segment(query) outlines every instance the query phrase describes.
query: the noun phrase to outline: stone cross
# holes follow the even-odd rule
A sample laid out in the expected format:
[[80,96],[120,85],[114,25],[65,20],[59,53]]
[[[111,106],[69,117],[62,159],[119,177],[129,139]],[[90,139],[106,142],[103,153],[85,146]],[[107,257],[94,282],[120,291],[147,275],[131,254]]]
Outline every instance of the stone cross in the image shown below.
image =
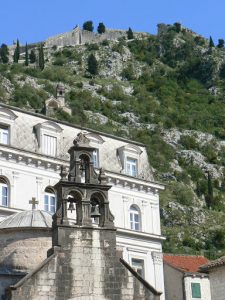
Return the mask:
[[35,197],[31,197],[33,198],[29,201],[29,204],[32,204],[32,210],[35,210],[36,208],[36,204],[40,203],[38,202],[40,201],[37,201]]

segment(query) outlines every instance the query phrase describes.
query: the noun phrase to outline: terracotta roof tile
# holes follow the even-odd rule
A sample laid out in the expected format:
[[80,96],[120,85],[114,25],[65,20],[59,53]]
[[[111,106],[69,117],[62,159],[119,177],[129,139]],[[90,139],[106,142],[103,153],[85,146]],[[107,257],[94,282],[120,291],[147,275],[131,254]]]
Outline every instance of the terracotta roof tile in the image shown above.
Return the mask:
[[209,260],[203,256],[185,255],[180,255],[164,254],[163,257],[164,262],[182,271],[183,272],[188,272],[192,273],[199,272],[199,267],[209,262]]
[[225,256],[223,256],[219,258],[210,262],[209,262],[206,264],[202,266],[201,266],[200,270],[203,271],[208,271],[214,268],[224,266],[225,264]]

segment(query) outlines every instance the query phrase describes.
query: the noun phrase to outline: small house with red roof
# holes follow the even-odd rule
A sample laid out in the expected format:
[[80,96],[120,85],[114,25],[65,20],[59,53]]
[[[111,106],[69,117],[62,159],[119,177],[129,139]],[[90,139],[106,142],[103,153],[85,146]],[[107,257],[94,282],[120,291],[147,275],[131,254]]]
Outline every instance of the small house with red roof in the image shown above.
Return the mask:
[[185,255],[164,254],[163,259],[164,264],[165,296],[165,300],[211,300],[210,282],[208,274],[200,272],[200,267],[210,262],[203,256]]

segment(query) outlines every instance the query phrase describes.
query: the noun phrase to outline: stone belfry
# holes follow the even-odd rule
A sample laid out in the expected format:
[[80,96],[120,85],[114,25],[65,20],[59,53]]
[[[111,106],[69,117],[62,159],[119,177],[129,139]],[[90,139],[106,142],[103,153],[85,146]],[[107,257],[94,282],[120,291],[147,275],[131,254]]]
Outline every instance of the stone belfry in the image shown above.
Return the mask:
[[70,166],[69,175],[63,167],[61,173],[61,180],[56,184],[57,196],[57,210],[53,217],[52,249],[48,250],[48,257],[41,264],[13,286],[8,287],[6,300],[106,300],[131,300],[135,299],[142,300],[160,300],[161,292],[157,291],[147,282],[126,262],[122,258],[122,251],[116,249],[116,230],[114,226],[113,217],[109,209],[108,193],[110,186],[106,184],[106,178],[103,171],[96,173],[93,166],[93,154],[94,148],[90,147],[86,137],[81,132],[74,141],[74,145],[69,149],[70,159]]
[[[74,145],[69,149],[70,159],[70,168],[68,176],[64,168],[61,171],[61,179],[55,187],[57,191],[57,209],[55,214],[53,217],[53,230],[58,231],[58,227],[63,226],[89,226],[114,229],[113,217],[109,209],[108,192],[111,187],[112,186],[106,185],[106,178],[102,170],[97,174],[94,169],[93,156],[94,148],[90,147],[89,141],[82,132],[81,132],[74,141]],[[69,222],[68,216],[68,212],[70,212],[71,217]],[[56,246],[59,242],[56,238],[55,244]]]

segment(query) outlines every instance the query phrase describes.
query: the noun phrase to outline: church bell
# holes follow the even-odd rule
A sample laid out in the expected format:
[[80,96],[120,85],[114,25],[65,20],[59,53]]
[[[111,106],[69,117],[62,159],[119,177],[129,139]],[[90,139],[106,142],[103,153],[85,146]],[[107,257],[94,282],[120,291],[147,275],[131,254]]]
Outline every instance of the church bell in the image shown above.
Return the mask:
[[96,206],[92,206],[91,209],[91,218],[95,218],[93,219],[98,218],[101,216],[101,215],[99,211],[99,205],[94,205]]
[[74,202],[70,201],[70,203],[68,209],[68,210],[72,211],[70,212],[73,213],[71,212],[75,210]]

